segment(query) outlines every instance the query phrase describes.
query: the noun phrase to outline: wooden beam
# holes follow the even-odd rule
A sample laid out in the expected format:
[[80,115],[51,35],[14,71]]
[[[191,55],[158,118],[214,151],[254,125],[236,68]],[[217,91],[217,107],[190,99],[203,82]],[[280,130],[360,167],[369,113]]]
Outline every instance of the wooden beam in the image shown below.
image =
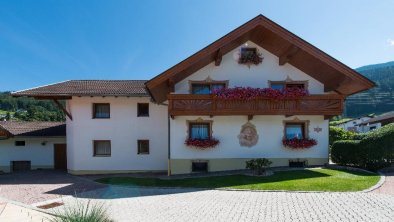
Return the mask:
[[292,45],[286,49],[284,53],[282,53],[279,57],[279,65],[283,65],[287,63],[298,53],[299,49],[299,48],[293,45]]
[[169,92],[175,92],[175,81],[172,79],[168,79],[167,83],[169,90]]
[[54,103],[68,116],[70,120],[72,120],[72,116],[71,115],[66,109],[57,99],[53,99]]
[[215,56],[215,66],[220,66],[222,59],[223,54],[221,49],[219,48],[217,51],[216,55]]

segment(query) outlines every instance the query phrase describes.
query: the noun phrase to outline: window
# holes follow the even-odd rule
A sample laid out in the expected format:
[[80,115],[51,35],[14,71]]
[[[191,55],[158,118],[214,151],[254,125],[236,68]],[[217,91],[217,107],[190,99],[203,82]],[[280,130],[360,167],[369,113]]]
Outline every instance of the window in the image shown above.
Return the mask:
[[94,149],[94,156],[111,156],[111,141],[109,140],[95,140],[93,141]]
[[105,118],[110,118],[110,104],[108,103],[94,103],[93,106],[93,118],[98,118],[96,119]]
[[305,137],[305,123],[285,123],[285,138],[288,139],[295,139],[293,138],[304,139]]
[[15,141],[15,146],[25,146],[25,141]]
[[226,83],[192,83],[191,86],[191,93],[194,94],[210,94],[215,90],[221,89],[226,87]]
[[252,57],[256,55],[257,53],[257,52],[256,48],[241,48],[241,57],[244,58]]
[[192,162],[192,172],[208,172],[208,162]]
[[281,81],[268,81],[269,85],[270,88],[275,89],[279,89],[279,90],[287,88],[294,88],[307,89],[308,83],[308,81],[295,81],[288,78],[288,79]]
[[137,141],[138,147],[138,154],[149,154],[149,140],[139,140]]
[[210,139],[211,137],[211,123],[207,122],[201,122],[203,123],[197,122],[189,122],[189,138],[192,139],[202,139],[200,140]]
[[137,106],[137,116],[140,117],[148,117],[149,115],[149,103],[138,103]]

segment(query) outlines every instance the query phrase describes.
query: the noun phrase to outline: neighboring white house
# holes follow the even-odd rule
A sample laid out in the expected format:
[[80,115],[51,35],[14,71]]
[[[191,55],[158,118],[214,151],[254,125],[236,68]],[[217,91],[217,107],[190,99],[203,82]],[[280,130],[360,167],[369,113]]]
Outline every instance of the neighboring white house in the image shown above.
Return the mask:
[[0,121],[0,171],[5,172],[33,169],[62,169],[67,167],[65,155],[64,157],[66,147],[66,124],[63,122],[27,122],[5,121]]
[[[70,173],[79,174],[150,171],[166,171],[170,174],[178,174],[205,171],[215,171],[244,169],[246,160],[254,158],[268,158],[273,162],[273,166],[288,166],[292,164],[311,165],[322,165],[328,162],[328,119],[333,116],[342,114],[346,96],[374,87],[373,82],[263,16],[259,15],[230,33],[149,81],[127,80],[73,80],[16,92],[13,96],[28,96],[55,100],[67,115],[67,167]],[[67,100],[65,108],[56,100]]]
[[363,116],[361,117],[360,117],[348,120],[349,121],[342,122],[339,124],[335,125],[335,127],[341,128],[348,131],[357,132],[362,132],[362,128],[361,130],[359,124],[368,120],[374,117],[368,116]]
[[380,128],[383,126],[394,122],[394,111],[386,113],[375,117],[362,122],[357,125],[357,126],[360,130],[359,131],[363,133],[369,132],[369,131]]

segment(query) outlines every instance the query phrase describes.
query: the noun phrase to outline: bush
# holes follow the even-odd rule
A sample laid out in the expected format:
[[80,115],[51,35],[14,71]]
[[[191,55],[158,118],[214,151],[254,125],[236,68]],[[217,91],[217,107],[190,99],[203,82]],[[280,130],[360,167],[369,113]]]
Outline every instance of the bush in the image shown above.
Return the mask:
[[376,170],[390,165],[390,161],[394,158],[394,122],[381,128],[375,130],[367,134],[360,134],[358,138],[363,138],[360,140],[355,140],[337,141],[333,143],[331,150],[331,158],[333,162],[343,165],[347,165],[359,167],[371,170]]
[[339,140],[333,143],[331,150],[331,160],[335,163],[343,165],[356,165],[359,161],[360,156],[358,155],[359,151],[359,145],[360,141],[358,140]]
[[335,141],[342,140],[351,140],[355,134],[355,133],[348,131],[344,130],[344,129],[332,126],[330,126],[329,129],[329,144],[332,145]]
[[112,222],[107,213],[107,209],[105,208],[103,204],[95,204],[91,205],[91,200],[88,201],[86,205],[77,198],[75,205],[71,206],[65,206],[63,211],[55,212],[58,216],[50,219],[51,222]]
[[362,151],[365,156],[361,163],[363,167],[369,169],[374,169],[373,170],[382,168],[390,165],[390,160],[394,159],[394,123],[382,127],[370,132],[361,140],[360,145]]
[[249,169],[253,170],[255,175],[260,175],[264,172],[266,171],[264,170],[272,164],[272,162],[265,158],[259,158],[257,159],[252,159],[248,161],[246,161],[246,168]]

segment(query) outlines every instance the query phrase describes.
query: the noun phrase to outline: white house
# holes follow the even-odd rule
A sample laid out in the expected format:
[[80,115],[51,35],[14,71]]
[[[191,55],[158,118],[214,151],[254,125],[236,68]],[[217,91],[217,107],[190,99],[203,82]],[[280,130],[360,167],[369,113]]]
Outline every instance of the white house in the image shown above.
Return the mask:
[[66,151],[66,124],[63,122],[26,122],[0,121],[0,171],[5,172],[12,172],[20,170],[39,169],[61,169],[67,167],[66,159],[64,155]]
[[341,128],[348,131],[357,132],[362,132],[362,129],[360,128],[360,124],[374,117],[368,116],[362,116],[357,118],[351,119],[347,121],[342,122],[334,126],[340,128]]
[[375,129],[381,128],[383,126],[394,122],[394,111],[386,113],[385,113],[370,119],[364,121],[358,124],[357,127],[361,130],[359,131],[365,133]]
[[[170,174],[178,174],[205,171],[215,171],[244,169],[246,160],[254,158],[269,158],[275,166],[304,165],[322,165],[328,162],[328,119],[343,112],[344,100],[347,96],[373,87],[374,83],[300,38],[263,16],[259,15],[183,61],[148,81],[126,80],[73,80],[16,92],[13,96],[29,96],[41,99],[54,99],[67,115],[67,168],[70,173],[79,174],[150,171],[166,171]],[[65,108],[57,100],[67,100]]]

